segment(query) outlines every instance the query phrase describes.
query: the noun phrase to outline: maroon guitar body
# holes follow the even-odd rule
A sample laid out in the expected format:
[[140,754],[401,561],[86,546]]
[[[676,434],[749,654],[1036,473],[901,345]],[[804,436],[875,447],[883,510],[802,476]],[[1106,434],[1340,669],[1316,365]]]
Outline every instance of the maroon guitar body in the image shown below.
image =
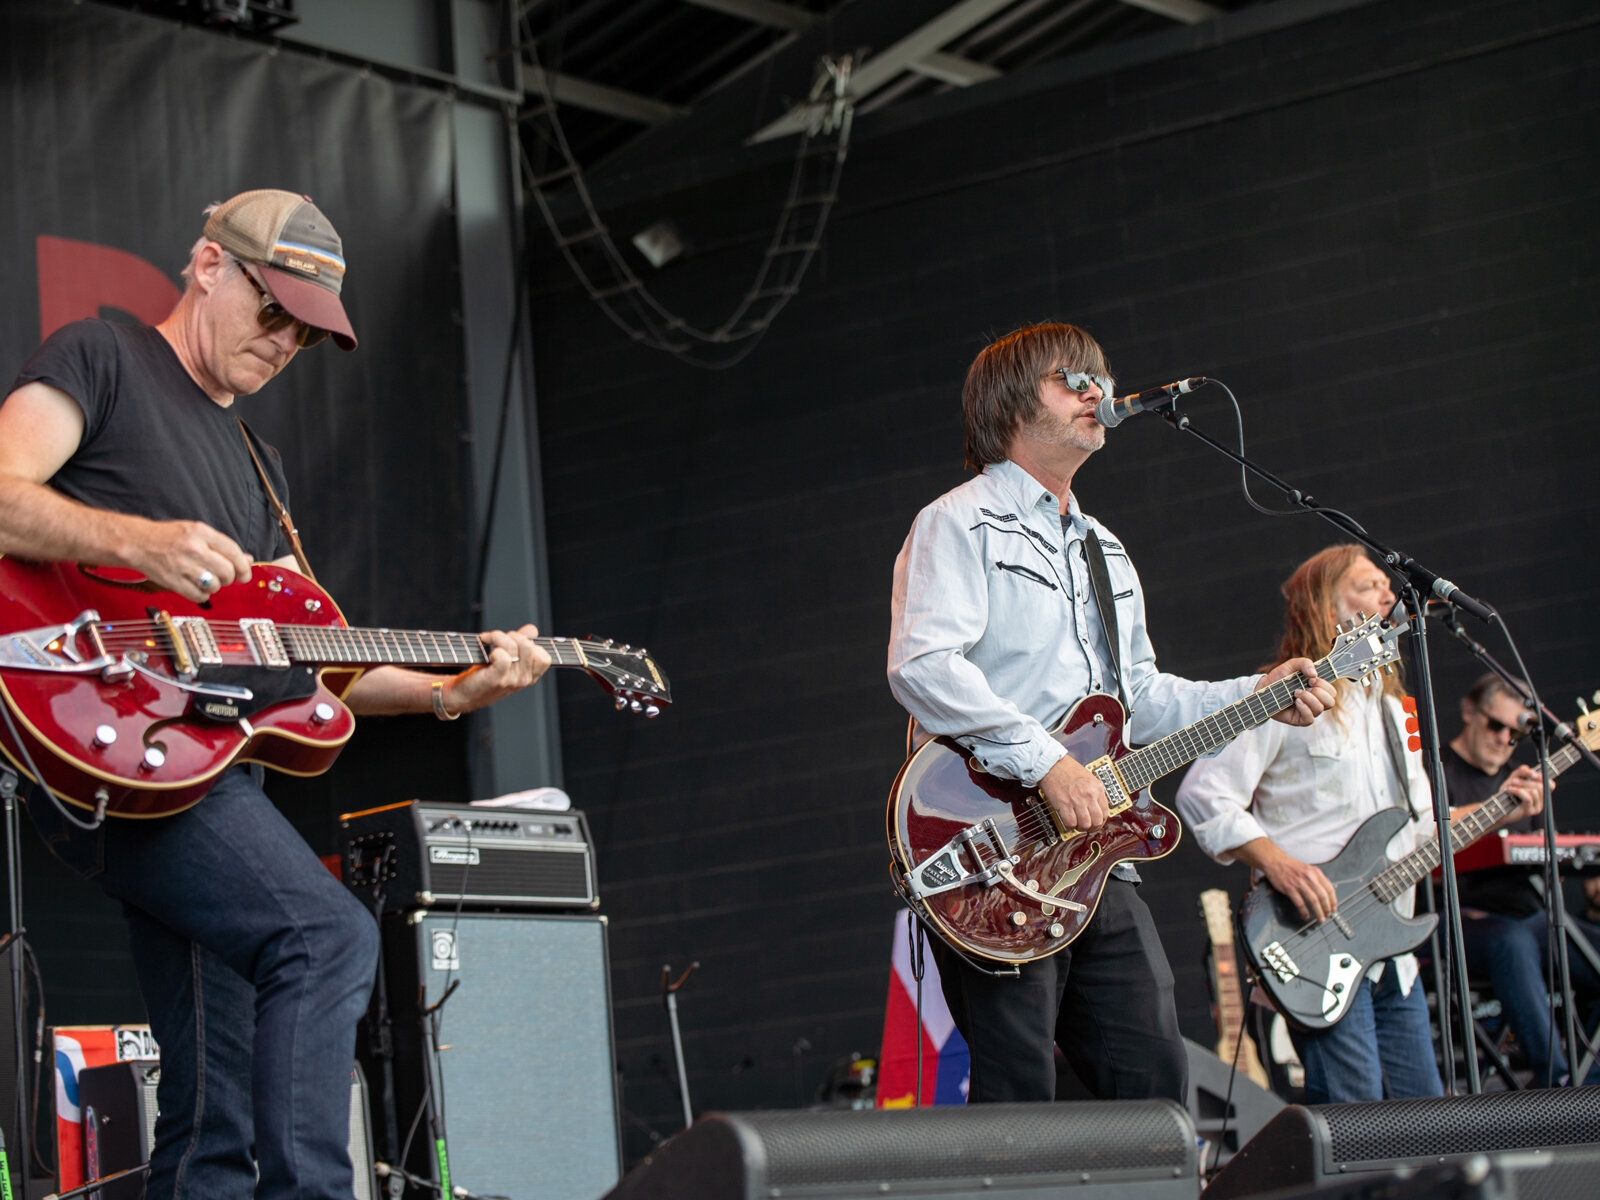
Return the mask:
[[[1149,797],[1150,784],[1293,706],[1295,693],[1310,685],[1309,677],[1295,673],[1149,745],[1130,751],[1122,742],[1125,713],[1116,698],[1095,694],[1077,703],[1052,735],[1105,786],[1110,808],[1107,824],[1090,832],[1063,828],[1036,788],[991,775],[956,741],[941,736],[924,744],[903,765],[891,789],[887,817],[892,879],[903,900],[947,943],[967,957],[1017,965],[1054,954],[1070,944],[1094,916],[1110,872],[1118,863],[1156,860],[1171,853],[1182,837],[1178,816]],[[1391,627],[1372,617],[1340,630],[1333,651],[1313,665],[1318,679],[1368,678],[1398,662],[1397,639],[1405,624]]]
[[[327,771],[354,730],[354,717],[340,698],[364,668],[382,664],[461,669],[487,662],[477,634],[347,628],[335,603],[318,585],[289,569],[257,563],[251,581],[219,589],[205,609],[124,569],[0,558],[0,700],[8,710],[0,721],[0,750],[22,772],[81,809],[124,817],[159,817],[180,811],[202,800],[223,769],[255,761],[289,774],[310,775]],[[666,682],[645,652],[603,643],[540,638],[557,665],[583,667],[618,697],[620,707],[657,711],[670,702]]]
[[[1044,895],[1061,886],[1056,895],[1072,906],[1045,904],[1023,894],[1003,874],[995,886],[957,888],[926,896],[922,912],[943,935],[958,940],[963,948],[999,962],[1027,962],[1070,943],[1092,919],[1111,869],[1120,862],[1155,860],[1170,854],[1180,842],[1181,827],[1176,815],[1140,791],[1101,828],[1090,832],[1062,831],[1036,789],[986,773],[965,749],[949,738],[927,742],[904,764],[892,790],[911,799],[889,809],[891,851],[899,862],[921,863],[953,843],[962,844],[962,832],[992,820],[993,836],[976,838],[977,852],[996,863],[1004,855],[1018,857],[1008,872],[1017,881]],[[1128,752],[1122,741],[1124,712],[1116,698],[1096,693],[1077,703],[1054,736],[1080,764],[1119,759]]]

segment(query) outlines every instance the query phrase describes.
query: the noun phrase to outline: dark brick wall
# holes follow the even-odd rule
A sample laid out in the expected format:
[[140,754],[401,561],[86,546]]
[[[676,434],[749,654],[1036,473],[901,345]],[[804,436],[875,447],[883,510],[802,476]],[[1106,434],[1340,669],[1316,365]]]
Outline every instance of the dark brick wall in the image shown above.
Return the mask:
[[[696,1107],[789,1106],[811,1096],[830,1061],[878,1048],[894,902],[885,879],[882,801],[901,757],[904,721],[883,680],[890,564],[918,507],[962,480],[957,394],[965,366],[990,334],[1053,316],[1086,324],[1110,350],[1127,390],[1192,373],[1223,379],[1238,393],[1254,457],[1502,609],[1553,708],[1600,687],[1600,654],[1587,622],[1600,593],[1585,522],[1596,451],[1596,89],[1600,26],[1585,2],[1368,5],[1149,66],[1080,79],[982,107],[978,93],[931,102],[931,120],[862,120],[824,255],[762,346],[735,370],[709,374],[628,345],[550,255],[536,271],[537,356],[555,610],[561,633],[593,631],[648,645],[671,674],[678,706],[652,724],[622,718],[584,681],[561,680],[567,787],[592,817],[611,932],[619,1059],[627,1084],[630,1157],[675,1122],[668,1031],[658,989],[661,964],[703,963],[680,1003]],[[1152,632],[1165,669],[1197,677],[1239,674],[1270,655],[1281,619],[1277,583],[1334,534],[1312,517],[1265,518],[1244,504],[1233,467],[1150,418],[1119,429],[1078,478],[1081,500],[1128,543],[1145,578]],[[717,319],[742,290],[775,214],[787,168],[777,165],[605,213],[619,232],[671,215],[699,249],[651,280],[670,303],[700,321]],[[1213,1039],[1201,965],[1200,889],[1244,884],[1189,845],[1144,873],[1178,978],[1185,1031]],[[1559,796],[1565,826],[1600,829],[1598,789],[1576,771]],[[1433,640],[1441,695],[1455,697],[1477,670],[1442,634]],[[1214,388],[1189,405],[1199,428],[1232,439],[1232,410]]]

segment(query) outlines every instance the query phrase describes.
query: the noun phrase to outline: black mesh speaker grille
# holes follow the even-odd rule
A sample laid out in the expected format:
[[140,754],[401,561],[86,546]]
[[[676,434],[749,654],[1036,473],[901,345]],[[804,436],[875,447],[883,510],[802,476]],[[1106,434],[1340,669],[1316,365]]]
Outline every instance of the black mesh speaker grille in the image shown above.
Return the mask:
[[1600,1086],[1499,1092],[1472,1096],[1316,1106],[1310,1110],[1325,1132],[1330,1161],[1322,1169],[1330,1172],[1338,1164],[1443,1156],[1600,1142]]
[[525,850],[485,846],[476,848],[481,861],[468,867],[437,862],[430,865],[430,888],[439,900],[449,900],[458,897],[464,884],[468,898],[510,897],[528,903],[560,905],[586,905],[591,898],[587,868],[587,854],[578,852]]
[[953,1106],[910,1111],[862,1111],[744,1113],[718,1117],[738,1128],[752,1164],[765,1160],[764,1185],[769,1188],[816,1186],[869,1180],[889,1184],[909,1180],[970,1179],[984,1176],[1139,1173],[1152,1178],[1196,1175],[1196,1144],[1192,1123],[1185,1109],[1164,1100],[1078,1103]]

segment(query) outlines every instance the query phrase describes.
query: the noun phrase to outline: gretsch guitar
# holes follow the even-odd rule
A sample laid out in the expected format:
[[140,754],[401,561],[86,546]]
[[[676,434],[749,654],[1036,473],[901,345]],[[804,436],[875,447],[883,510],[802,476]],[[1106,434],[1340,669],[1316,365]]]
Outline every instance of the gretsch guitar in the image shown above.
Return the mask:
[[[1071,943],[1092,918],[1111,868],[1120,862],[1158,859],[1171,853],[1181,837],[1178,817],[1148,797],[1149,785],[1294,705],[1294,694],[1311,683],[1298,673],[1242,699],[1185,728],[1138,750],[1128,751],[1122,741],[1124,710],[1115,698],[1094,693],[1076,704],[1052,736],[1104,783],[1110,802],[1110,820],[1098,830],[1064,829],[1037,789],[987,773],[964,747],[947,736],[928,741],[906,760],[891,788],[886,819],[892,879],[905,901],[959,953],[1006,964],[1028,962],[1056,953]],[[1388,626],[1373,616],[1340,631],[1332,651],[1313,666],[1321,680],[1368,677],[1398,661],[1397,638],[1405,626]]]
[[[220,772],[237,763],[258,762],[290,774],[311,775],[327,771],[354,730],[354,717],[323,677],[345,667],[341,693],[362,669],[379,665],[459,669],[487,663],[486,650],[476,634],[347,627],[330,596],[303,575],[271,564],[256,564],[250,581],[221,588],[204,608],[127,570],[0,558],[0,702],[0,748],[17,768],[78,808],[124,817],[160,817],[178,812],[202,800]],[[615,697],[617,706],[653,716],[671,703],[669,683],[646,651],[601,640],[535,638],[558,666],[584,669]]]
[[[1411,889],[1441,863],[1437,835],[1394,863],[1387,858],[1385,847],[1410,819],[1404,809],[1388,808],[1366,819],[1335,858],[1320,866],[1339,897],[1335,911],[1321,923],[1301,919],[1293,903],[1263,880],[1246,895],[1239,909],[1243,947],[1260,983],[1290,1022],[1311,1032],[1330,1028],[1344,1018],[1363,975],[1375,962],[1414,950],[1431,935],[1438,921],[1436,913],[1404,918],[1391,909],[1392,901]],[[1514,795],[1503,790],[1451,825],[1452,854],[1460,852],[1496,827],[1520,802]],[[1600,750],[1600,712],[1584,712],[1576,723],[1577,735],[1590,750]],[[1553,779],[1580,759],[1579,749],[1569,745],[1550,755],[1547,766]]]

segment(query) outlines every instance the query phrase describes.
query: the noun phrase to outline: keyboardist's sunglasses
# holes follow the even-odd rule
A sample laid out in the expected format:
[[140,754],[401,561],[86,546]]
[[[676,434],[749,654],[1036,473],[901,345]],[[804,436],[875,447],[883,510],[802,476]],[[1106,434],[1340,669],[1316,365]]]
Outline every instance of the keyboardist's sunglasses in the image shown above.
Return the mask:
[[1481,710],[1479,710],[1490,733],[1495,734],[1508,731],[1513,744],[1521,740],[1528,732],[1525,728],[1519,725],[1509,725],[1490,716]]
[[293,326],[297,344],[301,348],[308,348],[321,342],[329,336],[328,331],[308,324],[295,317],[277,301],[242,261],[234,259],[240,270],[262,301],[256,317],[258,322],[266,332],[271,333]]

